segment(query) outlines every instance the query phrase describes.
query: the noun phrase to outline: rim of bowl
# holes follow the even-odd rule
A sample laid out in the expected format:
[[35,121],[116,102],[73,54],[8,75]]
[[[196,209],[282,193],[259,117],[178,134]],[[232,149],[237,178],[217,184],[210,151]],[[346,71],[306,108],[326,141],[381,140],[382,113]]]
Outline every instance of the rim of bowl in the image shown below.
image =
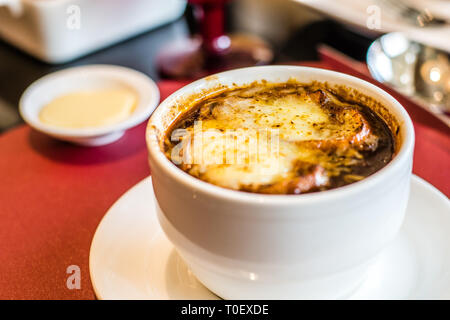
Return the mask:
[[165,174],[194,190],[198,190],[213,197],[227,199],[237,202],[259,204],[272,204],[280,206],[287,206],[298,203],[322,201],[326,198],[330,200],[347,196],[357,193],[369,188],[391,174],[404,164],[406,160],[413,151],[415,136],[412,122],[407,112],[395,98],[380,88],[366,81],[353,76],[338,72],[319,68],[296,66],[258,66],[254,67],[236,69],[211,75],[220,79],[221,76],[226,76],[251,69],[260,68],[271,69],[275,72],[280,69],[297,71],[311,71],[325,74],[337,75],[342,78],[359,82],[370,91],[381,95],[389,101],[388,111],[394,108],[397,112],[396,118],[404,128],[405,132],[400,149],[391,161],[385,166],[371,175],[359,181],[333,189],[310,193],[296,195],[288,194],[265,194],[240,191],[217,186],[194,177],[180,169],[167,158],[160,148],[156,133],[151,127],[153,115],[170,103],[175,98],[189,93],[180,94],[180,91],[189,91],[203,87],[203,83],[207,77],[195,81],[181,88],[165,99],[157,108],[149,120],[146,130],[146,141],[149,154],[163,169]]
[[[46,75],[36,80],[25,89],[19,101],[19,112],[24,121],[32,127],[37,130],[50,135],[55,135],[65,137],[84,138],[101,136],[119,131],[123,131],[135,126],[148,118],[157,106],[160,100],[160,93],[158,87],[154,81],[145,74],[136,70],[129,68],[115,65],[99,64],[91,64],[63,69]],[[107,79],[107,73],[115,74],[116,79],[121,80],[131,87],[137,90],[138,96],[138,105],[128,118],[124,120],[114,124],[104,126],[88,128],[62,128],[46,124],[30,116],[29,109],[32,103],[30,96],[43,85],[48,82],[59,78],[63,82],[65,77],[80,72],[88,72],[96,76]],[[142,103],[142,109],[136,113],[138,106]],[[139,92],[145,92],[147,96],[142,96]],[[42,109],[43,105],[37,108]],[[75,92],[78,89],[74,88]]]

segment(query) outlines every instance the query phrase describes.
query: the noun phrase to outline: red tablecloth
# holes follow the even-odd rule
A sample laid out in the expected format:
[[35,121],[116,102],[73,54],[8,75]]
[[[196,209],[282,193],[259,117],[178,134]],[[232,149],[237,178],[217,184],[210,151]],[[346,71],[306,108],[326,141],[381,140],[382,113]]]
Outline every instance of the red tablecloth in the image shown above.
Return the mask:
[[[145,123],[127,132],[122,139],[111,145],[93,148],[85,148],[59,142],[32,130],[27,126],[21,126],[0,136],[0,299],[95,299],[89,276],[88,261],[90,244],[97,226],[108,208],[127,190],[149,174],[144,137]],[[416,151],[414,161],[414,172],[433,184],[449,197],[450,193],[449,165],[450,161],[450,130],[432,116],[400,97],[400,101],[412,115],[416,131]],[[81,269],[81,290],[69,290],[66,286],[67,277],[66,270],[69,265],[78,265]],[[159,83],[162,99],[186,83],[165,81]],[[320,64],[326,68],[333,69],[330,65]]]

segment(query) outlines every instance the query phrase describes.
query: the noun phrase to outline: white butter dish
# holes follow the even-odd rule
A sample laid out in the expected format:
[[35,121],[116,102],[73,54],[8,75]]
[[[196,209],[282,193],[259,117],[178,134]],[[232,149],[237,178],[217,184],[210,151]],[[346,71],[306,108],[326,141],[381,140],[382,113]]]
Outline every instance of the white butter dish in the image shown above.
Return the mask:
[[[126,130],[146,120],[157,106],[160,98],[159,90],[155,82],[143,73],[124,67],[109,65],[90,65],[66,69],[47,75],[37,80],[26,89],[19,102],[19,111],[25,122],[36,130],[58,139],[82,145],[91,146],[104,145],[118,140]],[[49,125],[40,121],[39,116],[41,109],[55,98],[68,93],[107,88],[125,88],[133,90],[137,96],[137,104],[130,116],[126,119],[114,124],[90,128],[65,128]]]
[[33,56],[49,63],[63,63],[97,50],[174,20],[182,15],[186,6],[186,1],[182,0],[44,0],[0,0],[0,37]]

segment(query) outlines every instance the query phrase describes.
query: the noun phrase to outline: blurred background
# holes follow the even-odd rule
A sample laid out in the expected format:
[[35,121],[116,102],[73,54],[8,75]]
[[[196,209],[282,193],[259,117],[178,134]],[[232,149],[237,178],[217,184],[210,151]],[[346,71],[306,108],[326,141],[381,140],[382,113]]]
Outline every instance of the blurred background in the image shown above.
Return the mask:
[[[450,85],[448,58],[450,43],[450,0],[253,0],[196,0],[187,2],[179,0],[64,0],[45,1],[35,0],[0,0],[0,133],[22,123],[17,110],[21,94],[32,82],[48,73],[68,67],[89,64],[116,64],[142,71],[155,80],[170,78],[193,78],[202,74],[189,75],[164,72],[164,66],[172,67],[194,50],[219,52],[214,61],[222,60],[222,52],[234,44],[245,51],[230,57],[231,63],[222,64],[220,69],[248,64],[289,63],[320,60],[319,46],[334,50],[351,62],[368,62],[371,75],[380,82],[385,82],[406,94],[418,99],[427,107],[442,115],[448,110]],[[218,71],[191,54],[187,69],[191,70],[193,66],[210,71]],[[223,34],[232,35],[244,34],[255,38],[232,42]],[[256,47],[260,49],[257,61],[245,60],[249,51],[255,57]]]

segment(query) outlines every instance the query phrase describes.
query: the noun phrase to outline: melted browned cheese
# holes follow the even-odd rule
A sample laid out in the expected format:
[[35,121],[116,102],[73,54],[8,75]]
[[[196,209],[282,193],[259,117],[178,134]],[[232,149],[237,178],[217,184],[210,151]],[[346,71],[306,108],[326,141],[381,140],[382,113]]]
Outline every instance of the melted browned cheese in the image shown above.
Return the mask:
[[169,130],[165,140],[165,150],[167,157],[173,161],[183,170],[193,176],[210,183],[230,189],[262,193],[285,194],[297,194],[334,188],[360,180],[380,169],[391,160],[394,152],[394,141],[390,130],[383,120],[367,106],[345,101],[324,87],[317,85],[306,86],[294,83],[283,84],[258,84],[243,88],[231,89],[200,101],[189,112],[184,114]]

